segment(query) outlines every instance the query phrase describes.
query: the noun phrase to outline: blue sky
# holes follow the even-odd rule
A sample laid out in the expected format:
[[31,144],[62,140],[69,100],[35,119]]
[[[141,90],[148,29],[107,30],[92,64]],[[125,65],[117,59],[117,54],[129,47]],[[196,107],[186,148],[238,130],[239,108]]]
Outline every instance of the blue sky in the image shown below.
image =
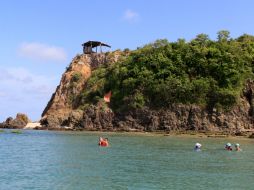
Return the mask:
[[253,9],[254,5],[254,1],[248,0],[206,0],[127,0],[123,1],[115,0],[95,0],[91,1],[79,0],[46,0],[42,1],[34,0],[8,0],[0,2],[0,62],[0,121],[3,121],[6,117],[10,116],[14,117],[17,112],[22,112],[27,113],[32,120],[38,120],[43,110],[59,82],[63,73],[75,55],[82,52],[81,44],[88,40],[99,40],[107,43],[112,46],[112,50],[120,48],[122,49],[127,48],[134,49],[157,39],[166,38],[170,41],[175,41],[179,38],[184,38],[190,40],[200,33],[207,33],[212,39],[216,39],[216,33],[220,30],[225,29],[231,31],[231,37],[236,37],[244,33],[254,34],[254,27],[253,23],[254,17]]

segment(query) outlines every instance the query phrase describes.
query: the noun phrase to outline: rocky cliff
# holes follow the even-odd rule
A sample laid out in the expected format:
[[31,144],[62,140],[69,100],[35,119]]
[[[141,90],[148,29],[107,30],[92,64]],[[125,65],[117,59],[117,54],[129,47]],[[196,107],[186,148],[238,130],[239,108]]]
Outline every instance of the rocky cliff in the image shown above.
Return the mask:
[[113,63],[117,61],[119,55],[117,52],[113,54],[106,54],[102,53],[98,54],[87,54],[77,55],[72,61],[66,71],[62,76],[60,83],[55,92],[48,103],[42,114],[41,124],[49,128],[56,128],[69,127],[73,128],[78,126],[75,123],[76,120],[80,121],[83,120],[83,116],[84,110],[78,109],[79,102],[73,98],[77,97],[86,87],[86,83],[88,79],[91,75],[91,72],[99,66],[103,64]]
[[63,129],[108,130],[120,130],[129,131],[133,130],[146,131],[156,131],[160,130],[167,131],[183,131],[187,130],[204,131],[220,131],[228,133],[241,133],[247,131],[251,131],[253,127],[254,85],[253,81],[248,81],[242,92],[238,105],[229,110],[225,111],[215,109],[209,110],[204,107],[194,105],[174,104],[167,108],[159,109],[153,109],[146,107],[139,109],[131,110],[123,112],[118,112],[114,111],[108,106],[102,106],[101,104],[91,105],[84,107],[77,106],[81,104],[77,98],[80,93],[86,90],[86,85],[87,81],[91,75],[92,71],[102,64],[113,64],[119,59],[119,53],[100,54],[78,55],[73,60],[62,77],[60,84],[51,98],[42,115],[41,124],[50,129],[56,128]]

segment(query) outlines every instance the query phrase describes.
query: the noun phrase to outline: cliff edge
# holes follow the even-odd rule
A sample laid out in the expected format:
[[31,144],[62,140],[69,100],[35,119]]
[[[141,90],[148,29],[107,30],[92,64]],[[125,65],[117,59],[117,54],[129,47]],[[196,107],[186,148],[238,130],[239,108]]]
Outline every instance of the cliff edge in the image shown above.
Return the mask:
[[55,92],[48,103],[42,114],[41,124],[48,128],[69,128],[69,127],[73,128],[72,123],[73,125],[72,119],[74,118],[82,121],[84,111],[78,108],[79,106],[79,100],[75,100],[76,97],[85,90],[87,81],[91,75],[92,71],[100,66],[105,64],[110,63],[116,62],[119,55],[116,53],[110,55],[103,53],[97,53],[95,54],[86,54],[78,55],[74,58],[65,72],[62,76],[60,83],[57,87]]

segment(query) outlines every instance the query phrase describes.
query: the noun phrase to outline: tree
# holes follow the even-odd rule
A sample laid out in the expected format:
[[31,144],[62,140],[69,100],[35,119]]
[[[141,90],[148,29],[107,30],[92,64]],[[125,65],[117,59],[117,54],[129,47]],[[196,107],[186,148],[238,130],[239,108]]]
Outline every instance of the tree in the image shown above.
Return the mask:
[[225,41],[229,41],[228,40],[230,36],[230,32],[226,30],[222,30],[218,32],[217,33],[217,38],[219,42]]
[[112,109],[119,110],[127,110],[130,108],[142,108],[143,106],[163,108],[175,103],[191,103],[208,106],[208,108],[219,107],[227,109],[237,104],[239,98],[242,90],[247,79],[254,79],[253,75],[254,69],[254,37],[250,35],[245,34],[235,39],[229,39],[229,31],[223,30],[218,32],[218,41],[213,41],[205,34],[199,34],[190,42],[180,39],[176,42],[169,42],[166,40],[159,40],[139,48],[129,53],[127,59],[120,59],[118,63],[107,65],[103,65],[95,70],[86,85],[87,87],[83,93],[85,97],[83,103],[86,104],[93,103],[97,101],[96,97],[102,97],[105,92],[112,90],[113,93],[110,105]]
[[198,34],[194,40],[192,40],[192,43],[196,44],[196,43],[202,46],[205,46],[209,41],[210,40],[208,35],[206,34],[200,33],[202,34]]
[[254,36],[246,34],[245,34],[241,35],[241,36],[237,38],[237,41],[242,42],[254,42]]

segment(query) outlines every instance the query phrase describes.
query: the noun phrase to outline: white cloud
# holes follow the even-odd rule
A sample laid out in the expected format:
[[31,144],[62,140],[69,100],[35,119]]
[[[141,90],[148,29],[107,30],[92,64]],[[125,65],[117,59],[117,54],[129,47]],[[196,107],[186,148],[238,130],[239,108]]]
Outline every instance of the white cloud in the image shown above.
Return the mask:
[[[19,90],[20,89],[31,92],[35,94],[45,94],[45,92],[52,93],[52,89],[53,85],[55,88],[55,84],[56,78],[46,76],[42,75],[37,75],[24,68],[20,67],[18,68],[7,68],[1,69],[0,67],[0,73],[4,73],[0,78],[0,83],[1,87],[5,87],[9,89],[10,87],[13,89]],[[25,89],[29,89],[30,90],[25,90]]]
[[16,116],[14,115],[18,112],[23,112],[27,114],[32,118],[37,119],[41,116],[40,115],[50,99],[51,95],[52,95],[56,88],[57,84],[59,84],[59,78],[55,76],[40,75],[36,74],[25,68],[20,67],[18,68],[6,68],[0,67],[0,104],[2,109],[0,111],[0,122],[10,115]]
[[21,44],[18,50],[19,55],[23,56],[24,57],[30,58],[38,60],[43,60],[50,61],[48,60],[55,61],[65,61],[67,56],[63,48],[40,43],[35,42],[27,43],[28,42]]
[[0,74],[1,72],[0,80],[2,80],[2,82],[7,81],[7,83],[11,81],[13,81],[23,83],[29,83],[33,82],[33,78],[32,74],[27,71],[26,69],[22,68],[15,68],[1,69],[0,67]]
[[123,19],[129,22],[134,22],[138,21],[140,17],[138,13],[133,11],[129,9],[127,9],[124,13]]

